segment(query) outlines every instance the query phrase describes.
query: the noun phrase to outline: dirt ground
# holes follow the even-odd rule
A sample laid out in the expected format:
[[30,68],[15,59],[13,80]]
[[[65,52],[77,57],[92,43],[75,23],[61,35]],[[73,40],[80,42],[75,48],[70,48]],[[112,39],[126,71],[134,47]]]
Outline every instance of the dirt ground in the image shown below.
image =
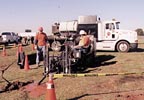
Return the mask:
[[[135,73],[137,74],[123,75],[103,76],[81,77],[71,77],[55,78],[54,81],[55,89],[57,100],[144,100],[144,66],[144,41],[144,37],[140,36],[142,37],[139,37],[139,46],[137,51],[133,52],[124,53],[114,52],[106,51],[108,52],[103,52],[101,51],[97,52],[97,57],[95,58],[96,62],[94,65],[88,66],[89,67],[81,72],[81,73],[85,74],[86,73]],[[23,46],[23,49],[28,56],[30,65],[30,70],[27,71],[19,68],[15,61],[6,71],[5,71],[3,76],[9,81],[11,82],[11,83],[16,81],[21,83],[23,85],[21,88],[10,91],[0,93],[0,100],[44,100],[47,93],[46,85],[45,83],[47,82],[48,78],[45,79],[40,86],[37,86],[37,83],[42,79],[43,75],[42,76],[43,70],[43,65],[36,69],[35,62],[35,51],[31,51],[31,47],[30,45],[28,46]],[[11,47],[7,47],[7,56],[3,57],[4,56],[0,56],[0,68],[1,74],[3,69],[4,69],[14,61],[17,60],[16,54],[17,50],[17,48]],[[7,85],[7,83],[1,76],[0,78],[0,89],[1,89]],[[29,84],[25,84],[27,83],[32,80],[35,82]],[[2,48],[0,48],[0,53],[2,53]]]

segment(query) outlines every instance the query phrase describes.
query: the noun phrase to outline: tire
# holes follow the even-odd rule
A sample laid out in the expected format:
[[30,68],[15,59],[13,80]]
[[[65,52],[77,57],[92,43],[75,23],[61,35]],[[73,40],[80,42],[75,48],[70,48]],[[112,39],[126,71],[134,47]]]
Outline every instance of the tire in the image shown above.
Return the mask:
[[120,43],[119,41],[116,48],[118,52],[128,52],[130,50],[130,46],[128,42],[124,41],[120,41]]

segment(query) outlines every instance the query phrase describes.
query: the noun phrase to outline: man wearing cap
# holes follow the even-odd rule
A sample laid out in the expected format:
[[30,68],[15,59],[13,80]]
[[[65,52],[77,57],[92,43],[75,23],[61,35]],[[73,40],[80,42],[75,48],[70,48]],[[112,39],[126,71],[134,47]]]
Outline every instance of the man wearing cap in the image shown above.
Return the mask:
[[85,48],[85,49],[89,47],[91,42],[89,37],[88,37],[86,32],[83,30],[81,30],[79,34],[80,34],[81,37],[80,38],[79,44],[73,48]]
[[38,30],[38,32],[35,37],[35,48],[37,51],[36,58],[36,62],[38,68],[39,66],[40,60],[40,56],[42,52],[43,59],[44,61],[46,52],[47,38],[48,40],[46,33],[43,32],[43,27],[39,27]]

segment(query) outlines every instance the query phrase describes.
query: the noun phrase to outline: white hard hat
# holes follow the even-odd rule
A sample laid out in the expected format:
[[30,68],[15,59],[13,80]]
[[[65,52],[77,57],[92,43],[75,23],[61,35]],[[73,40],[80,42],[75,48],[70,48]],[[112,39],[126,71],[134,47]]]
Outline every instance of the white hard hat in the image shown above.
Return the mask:
[[83,30],[81,30],[79,34],[81,35],[86,34],[84,35],[88,34]]

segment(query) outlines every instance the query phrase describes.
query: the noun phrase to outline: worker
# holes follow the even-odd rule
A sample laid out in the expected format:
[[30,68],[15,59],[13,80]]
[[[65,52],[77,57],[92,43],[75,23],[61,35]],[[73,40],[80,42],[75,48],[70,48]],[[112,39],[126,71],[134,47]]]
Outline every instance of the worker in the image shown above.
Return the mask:
[[80,34],[80,39],[79,44],[74,47],[74,48],[78,48],[87,49],[90,45],[91,42],[89,36],[87,36],[87,33],[83,30],[81,30],[79,34]]
[[43,27],[39,27],[38,30],[38,32],[35,37],[35,49],[37,50],[36,59],[36,66],[39,67],[40,59],[40,58],[41,53],[43,57],[43,61],[45,58],[46,52],[47,38],[48,40],[46,33],[43,32]]
[[[81,56],[85,56],[86,55],[90,52],[91,44],[90,46],[91,42],[91,41],[89,37],[85,31],[83,30],[82,29],[79,33],[80,35],[80,39],[78,45],[75,46],[71,48],[71,56],[78,58],[81,58]],[[83,54],[84,54],[85,55],[83,55]]]

